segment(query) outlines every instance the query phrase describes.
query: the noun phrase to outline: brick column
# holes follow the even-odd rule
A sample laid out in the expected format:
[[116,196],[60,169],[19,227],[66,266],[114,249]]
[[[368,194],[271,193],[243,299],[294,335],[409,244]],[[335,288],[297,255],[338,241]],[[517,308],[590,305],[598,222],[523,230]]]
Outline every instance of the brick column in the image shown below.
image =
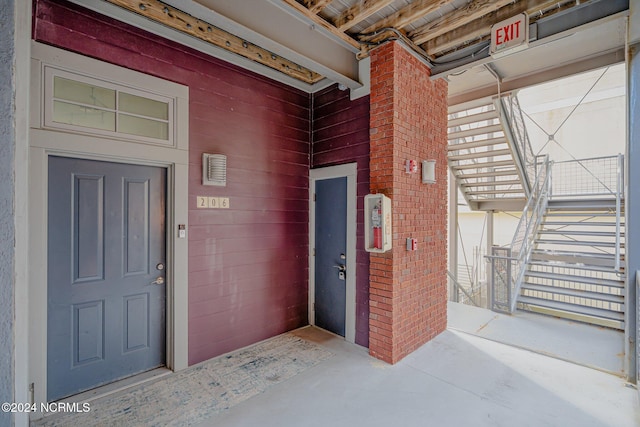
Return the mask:
[[[430,69],[397,42],[390,42],[371,52],[370,169],[370,189],[372,193],[383,193],[392,199],[393,235],[393,250],[383,254],[370,254],[370,355],[390,363],[395,363],[443,331],[447,322],[446,304],[447,294],[447,178],[448,169],[446,155],[447,135],[447,83],[443,80],[430,81]],[[408,158],[418,161],[436,159],[436,184],[421,183],[421,173],[407,174],[403,165]],[[406,238],[417,238],[418,251],[406,251]]]

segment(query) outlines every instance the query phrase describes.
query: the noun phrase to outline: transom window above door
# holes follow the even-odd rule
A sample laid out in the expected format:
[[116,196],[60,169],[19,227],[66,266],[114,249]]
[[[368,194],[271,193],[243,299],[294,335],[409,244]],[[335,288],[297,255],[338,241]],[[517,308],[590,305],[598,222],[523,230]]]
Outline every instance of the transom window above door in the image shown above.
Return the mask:
[[45,110],[44,119],[45,126],[80,132],[130,139],[165,145],[173,145],[174,99],[142,90],[115,84],[90,77],[76,74],[54,68],[46,67],[44,75]]

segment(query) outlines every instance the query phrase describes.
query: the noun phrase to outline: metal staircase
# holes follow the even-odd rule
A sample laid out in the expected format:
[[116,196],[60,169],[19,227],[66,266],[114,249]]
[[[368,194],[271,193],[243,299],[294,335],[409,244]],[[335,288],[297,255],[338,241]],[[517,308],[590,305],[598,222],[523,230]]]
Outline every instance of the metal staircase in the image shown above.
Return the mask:
[[518,121],[508,119],[508,114],[519,110],[510,109],[511,102],[517,102],[517,98],[508,96],[504,98],[485,98],[454,106],[449,109],[448,137],[448,161],[450,169],[455,177],[459,188],[471,210],[503,210],[520,211],[525,204],[529,193],[529,185],[525,157],[521,153],[529,154],[518,146],[511,126]]
[[521,287],[518,305],[521,309],[572,319],[618,329],[624,329],[624,269],[621,265],[624,259],[624,222],[617,222],[616,201],[592,199],[581,201],[549,201],[545,216],[537,231],[535,243]]
[[622,156],[555,162],[533,156],[521,112],[516,96],[508,95],[500,98],[483,99],[452,107],[449,111],[448,162],[459,189],[472,210],[510,211],[521,210],[521,218],[511,244],[506,247],[494,247],[489,259],[491,263],[490,284],[490,309],[510,313],[517,308],[586,322],[613,328],[624,329],[624,297],[625,291]]
[[623,156],[607,157],[553,163],[546,161],[535,182],[534,190],[523,212],[515,235],[509,247],[494,247],[490,257],[491,264],[492,310],[512,313],[517,308],[618,329],[624,329],[625,303],[624,237]]

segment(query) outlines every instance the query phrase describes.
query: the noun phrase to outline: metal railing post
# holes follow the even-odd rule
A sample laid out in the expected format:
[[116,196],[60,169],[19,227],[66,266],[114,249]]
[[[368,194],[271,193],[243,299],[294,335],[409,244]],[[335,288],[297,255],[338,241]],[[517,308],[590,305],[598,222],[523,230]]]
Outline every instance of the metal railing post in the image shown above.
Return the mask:
[[621,257],[620,255],[621,249],[620,245],[621,241],[621,192],[624,191],[622,174],[623,175],[622,167],[623,163],[623,158],[622,154],[618,154],[616,185],[616,225],[615,248],[615,269],[617,272],[621,272]]

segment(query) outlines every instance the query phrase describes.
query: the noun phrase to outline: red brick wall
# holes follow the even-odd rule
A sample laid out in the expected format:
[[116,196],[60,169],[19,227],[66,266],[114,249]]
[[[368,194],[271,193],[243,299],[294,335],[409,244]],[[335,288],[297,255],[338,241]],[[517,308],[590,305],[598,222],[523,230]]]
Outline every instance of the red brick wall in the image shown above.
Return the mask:
[[[447,85],[443,80],[431,81],[429,69],[398,43],[392,41],[371,52],[371,113],[370,117],[371,173],[371,193],[384,193],[392,199],[393,221],[393,250],[383,254],[372,254],[370,260],[370,354],[390,363],[395,363],[446,329],[447,257],[447,169],[446,148],[447,110]],[[422,184],[420,171],[414,174],[405,173],[404,164],[406,159],[421,160],[436,159],[436,184]],[[406,251],[406,238],[417,238],[418,251]]]

